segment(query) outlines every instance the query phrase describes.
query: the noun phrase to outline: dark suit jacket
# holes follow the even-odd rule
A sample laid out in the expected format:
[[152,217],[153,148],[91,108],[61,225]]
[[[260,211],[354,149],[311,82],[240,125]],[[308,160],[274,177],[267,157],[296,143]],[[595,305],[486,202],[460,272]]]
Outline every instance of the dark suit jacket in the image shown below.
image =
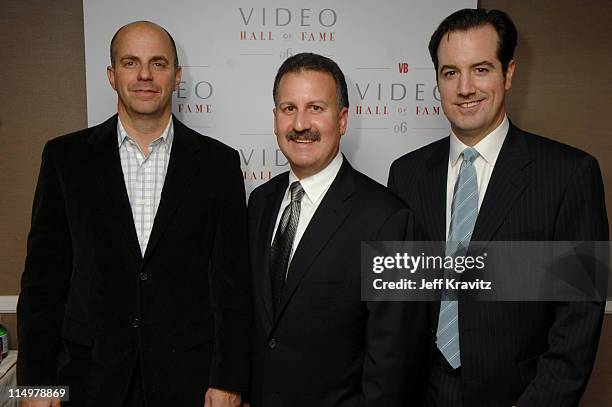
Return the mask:
[[254,296],[254,328],[251,406],[313,407],[350,406],[399,406],[419,393],[424,364],[423,351],[426,347],[426,307],[421,303],[365,303],[360,300],[360,241],[387,240],[403,240],[411,230],[411,219],[403,204],[382,186],[353,169],[345,159],[339,172],[316,211],[294,253],[283,294],[281,310],[277,317],[273,317],[269,258],[272,235],[282,199],[288,184],[288,173],[281,174],[254,191],[249,199],[249,228]]
[[[465,406],[573,406],[577,405],[590,375],[600,334],[604,308],[603,303],[532,303],[508,302],[488,303],[459,301],[459,333],[460,337],[462,394]],[[510,241],[514,240],[565,241],[608,241],[608,226],[601,175],[597,162],[592,156],[574,148],[521,130],[511,125],[492,174],[473,232],[472,241]],[[388,186],[408,204],[427,239],[445,241],[446,190],[449,144],[448,137],[402,156],[392,164]],[[430,334],[435,339],[439,302],[431,309]]]
[[196,133],[174,118],[174,140],[160,203],[144,258],[140,252],[121,167],[116,132],[117,120],[116,115],[100,125],[52,140],[45,147],[34,202],[26,263],[18,306],[19,349],[18,380],[20,385],[70,385],[71,400],[78,406],[119,406],[124,396],[136,361],[140,361],[148,406],[201,406],[207,386],[240,391],[248,388],[248,328],[250,324],[250,307],[245,195],[237,152],[219,142]]

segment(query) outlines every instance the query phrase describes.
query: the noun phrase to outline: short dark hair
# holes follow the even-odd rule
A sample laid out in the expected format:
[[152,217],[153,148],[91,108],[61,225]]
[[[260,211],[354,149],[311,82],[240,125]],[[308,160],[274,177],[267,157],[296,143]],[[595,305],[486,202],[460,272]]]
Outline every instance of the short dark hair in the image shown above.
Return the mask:
[[121,27],[116,31],[111,40],[110,47],[110,56],[111,66],[114,66],[115,62],[115,47],[116,39],[119,33],[125,28],[132,25],[137,24],[144,23],[152,25],[159,28],[165,32],[168,37],[170,41],[174,56],[174,66],[178,68],[179,63],[176,45],[174,39],[166,29],[152,21],[135,21],[127,24]]
[[496,31],[498,35],[498,43],[497,56],[501,63],[503,73],[505,76],[509,64],[513,57],[517,42],[517,31],[513,22],[509,16],[502,11],[494,9],[489,10],[483,9],[462,9],[450,15],[443,20],[431,37],[429,44],[429,50],[437,75],[438,69],[438,57],[437,52],[443,36],[455,31],[466,31],[470,29],[484,26],[490,24]]
[[332,59],[313,53],[299,53],[285,60],[279,69],[276,75],[273,88],[273,97],[275,105],[277,105],[277,95],[279,83],[284,75],[288,73],[294,73],[306,71],[314,71],[325,72],[331,74],[335,82],[338,103],[339,107],[349,107],[349,102],[347,86],[344,74],[336,63]]

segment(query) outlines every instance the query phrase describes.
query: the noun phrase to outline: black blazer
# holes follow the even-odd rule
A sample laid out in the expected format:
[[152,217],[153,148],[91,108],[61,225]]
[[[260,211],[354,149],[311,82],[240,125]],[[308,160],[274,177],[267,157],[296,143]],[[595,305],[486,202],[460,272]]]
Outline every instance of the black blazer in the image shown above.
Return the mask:
[[[592,369],[600,333],[604,308],[604,303],[533,303],[507,302],[489,303],[460,301],[459,306],[462,393],[465,406],[576,406],[583,392]],[[574,148],[521,130],[511,125],[499,155],[480,209],[471,241],[510,241],[514,240],[565,241],[608,241],[608,225],[601,174],[596,160],[591,156]],[[389,187],[409,205],[427,240],[445,241],[446,190],[449,144],[448,137],[396,159],[390,170]],[[438,302],[432,307],[430,317],[430,334],[435,338],[439,308]],[[432,352],[436,345],[432,342]]]
[[283,294],[281,310],[277,317],[273,316],[269,259],[272,235],[282,199],[288,184],[288,173],[281,174],[254,191],[249,199],[249,236],[253,282],[254,320],[251,402],[253,407],[290,406],[294,407],[371,406],[402,406],[421,391],[426,343],[426,307],[419,303],[365,303],[360,300],[360,241],[385,240],[403,240],[411,230],[411,218],[403,204],[382,186],[353,169],[345,158],[341,169],[318,207],[294,253]]
[[238,154],[222,143],[194,132],[174,118],[174,139],[160,203],[144,258],[140,252],[121,167],[117,139],[117,115],[100,125],[49,141],[43,152],[42,165],[34,200],[32,222],[17,312],[19,340],[18,381],[20,385],[69,385],[71,400],[78,406],[120,406],[136,362],[141,364],[146,398],[149,406],[202,406],[207,386],[242,391],[248,387],[248,328],[250,324],[250,305],[245,196]]

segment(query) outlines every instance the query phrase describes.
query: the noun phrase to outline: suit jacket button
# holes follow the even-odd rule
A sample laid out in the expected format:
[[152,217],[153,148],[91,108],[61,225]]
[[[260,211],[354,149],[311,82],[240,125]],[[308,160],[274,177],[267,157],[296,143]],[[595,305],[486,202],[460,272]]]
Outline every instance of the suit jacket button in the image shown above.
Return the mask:
[[148,280],[149,276],[148,273],[144,272],[141,272],[139,276],[140,276],[140,280],[143,281],[144,281]]
[[277,343],[276,339],[272,338],[268,343],[268,345],[270,349],[274,349],[276,347]]
[[138,318],[134,318],[132,324],[132,325],[134,328],[138,328],[140,325],[140,319]]

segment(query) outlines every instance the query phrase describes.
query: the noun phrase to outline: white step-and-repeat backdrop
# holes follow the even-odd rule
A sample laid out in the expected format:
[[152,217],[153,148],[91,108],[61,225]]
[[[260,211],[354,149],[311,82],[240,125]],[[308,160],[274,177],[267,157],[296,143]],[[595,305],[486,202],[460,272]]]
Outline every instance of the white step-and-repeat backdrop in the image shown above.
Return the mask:
[[449,127],[441,109],[434,71],[427,48],[430,35],[445,16],[458,9],[476,6],[476,0],[321,1],[236,1],[212,2],[199,0],[169,1],[133,0],[84,0],[84,16],[88,125],[98,124],[116,112],[116,96],[107,81],[106,68],[109,63],[109,44],[114,32],[121,26],[134,20],[151,20],[165,27],[175,38],[184,79],[174,97],[174,112],[184,123],[202,133],[218,139],[238,150],[241,156],[247,193],[272,177],[288,169],[287,161],[277,147],[273,129],[273,108],[272,89],[275,73],[285,58],[300,52],[316,52],[336,60],[348,80],[350,104],[349,129],[342,142],[342,150],[356,168],[384,184],[391,161],[407,152],[447,135]]

